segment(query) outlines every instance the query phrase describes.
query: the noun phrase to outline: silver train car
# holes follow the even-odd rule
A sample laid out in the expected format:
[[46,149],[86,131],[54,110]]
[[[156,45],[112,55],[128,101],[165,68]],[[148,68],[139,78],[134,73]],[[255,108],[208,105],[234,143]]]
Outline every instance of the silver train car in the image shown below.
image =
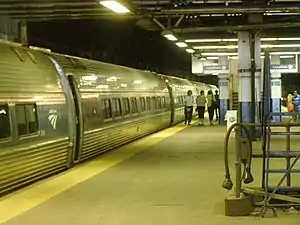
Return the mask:
[[86,160],[136,139],[181,122],[184,118],[184,97],[188,90],[192,90],[196,96],[202,89],[206,91],[213,88],[205,84],[201,84],[178,78],[101,62],[28,48],[15,43],[0,41],[0,168],[0,195],[70,168],[76,164]]

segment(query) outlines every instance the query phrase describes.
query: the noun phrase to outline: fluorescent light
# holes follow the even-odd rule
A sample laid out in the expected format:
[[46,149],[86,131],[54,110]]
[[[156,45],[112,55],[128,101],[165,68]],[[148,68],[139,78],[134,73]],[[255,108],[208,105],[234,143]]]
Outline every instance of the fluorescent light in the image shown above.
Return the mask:
[[165,35],[164,36],[164,37],[171,41],[175,41],[178,39],[172,34],[167,34]]
[[227,46],[195,46],[192,48],[197,49],[236,49],[239,47],[236,45],[229,45]]
[[261,45],[261,48],[300,48],[300,44],[283,44],[281,45]]
[[233,60],[234,59],[238,59],[238,56],[231,56],[233,57],[228,57],[228,58]]
[[300,37],[291,37],[287,38],[261,38],[261,41],[299,41],[300,39]]
[[294,56],[292,55],[280,55],[280,58],[294,58]]
[[[222,46],[195,46],[192,48],[197,49],[238,49],[238,46],[236,45],[230,45],[224,46],[224,45]],[[260,46],[262,47],[260,48],[300,48],[300,44],[286,44],[272,45],[264,44]]]
[[203,57],[199,59],[202,61],[206,61],[207,59]]
[[187,49],[185,50],[189,53],[193,53],[196,52],[192,49]]
[[185,40],[186,42],[191,43],[198,43],[196,42],[201,43],[216,42],[237,42],[238,40],[239,39],[235,39],[231,38],[233,39],[189,39]]
[[214,52],[216,53],[212,52],[208,52],[206,53],[201,53],[202,56],[236,56],[239,54],[237,53],[233,53],[219,52]]
[[[270,55],[281,55],[286,54],[284,55],[290,54],[288,55],[296,54],[300,54],[297,52],[270,52]],[[264,54],[263,52],[262,54]]]
[[212,57],[207,57],[207,59],[211,60],[215,60],[220,58],[217,56],[210,56]]
[[[190,43],[201,43],[218,42],[238,42],[238,39],[236,38],[231,38],[227,39],[189,39],[185,40],[185,42]],[[290,37],[286,38],[262,38],[259,40],[264,41],[300,41],[300,37]]]
[[100,1],[100,4],[104,6],[117,13],[129,13],[130,11],[130,10],[118,2],[113,0],[103,0],[105,1]]
[[221,39],[187,39],[189,40],[184,40],[189,43],[206,42],[220,42],[223,40]]
[[181,48],[187,47],[187,44],[184,42],[178,42],[175,44],[179,47],[183,47]]

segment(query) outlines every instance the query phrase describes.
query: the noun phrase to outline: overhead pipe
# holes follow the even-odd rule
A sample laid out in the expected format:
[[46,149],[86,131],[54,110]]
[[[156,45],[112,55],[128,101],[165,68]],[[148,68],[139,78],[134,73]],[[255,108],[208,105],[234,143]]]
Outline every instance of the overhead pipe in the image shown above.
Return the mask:
[[293,22],[287,23],[277,23],[257,24],[252,24],[238,25],[234,25],[226,26],[228,25],[222,26],[210,26],[204,27],[206,26],[201,27],[181,28],[177,28],[173,29],[173,32],[178,33],[194,33],[198,32],[217,31],[226,31],[230,30],[233,31],[246,30],[259,29],[278,28],[298,27],[300,26],[300,22]]
[[153,12],[153,15],[160,14],[170,15],[171,14],[191,14],[200,13],[198,14],[205,13],[248,13],[246,14],[255,13],[262,13],[270,11],[291,12],[299,12],[300,10],[300,5],[298,4],[280,4],[264,6],[250,5],[244,6],[246,5],[237,5],[237,4],[226,6],[212,6],[214,5],[208,6],[203,4],[201,7],[194,7],[186,8],[188,7],[180,8],[180,7],[173,9],[161,9],[161,10],[157,12]]
[[39,14],[56,13],[65,12],[74,13],[79,12],[77,13],[88,12],[103,12],[103,9],[101,8],[79,8],[78,9],[72,8],[58,8],[40,9],[30,9],[12,10],[2,10],[0,7],[0,15],[9,15],[28,14]]
[[74,19],[93,18],[110,18],[117,19],[115,18],[130,19],[134,19],[143,18],[143,16],[139,15],[135,15],[133,14],[129,16],[129,15],[120,14],[112,13],[63,13],[55,14],[49,13],[51,14],[36,14],[30,15],[26,14],[22,15],[18,15],[10,16],[10,19],[25,19],[28,21],[38,21],[42,20],[43,21],[61,19]]
[[54,2],[48,1],[50,2],[43,1],[45,2],[40,1],[24,3],[20,3],[20,1],[16,1],[16,2],[11,1],[10,3],[1,3],[0,1],[0,9],[4,8],[8,9],[15,8],[44,8],[55,7],[59,6],[62,7],[76,6],[80,7],[81,6],[86,6],[97,5],[100,4],[96,1],[92,1],[76,2],[67,1],[63,2]]

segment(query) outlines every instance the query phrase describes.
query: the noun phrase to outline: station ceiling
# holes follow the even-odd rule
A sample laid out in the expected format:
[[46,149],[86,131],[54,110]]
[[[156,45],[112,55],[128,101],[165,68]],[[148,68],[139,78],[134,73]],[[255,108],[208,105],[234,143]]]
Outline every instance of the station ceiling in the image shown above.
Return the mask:
[[[274,50],[291,52],[300,50],[300,4],[299,0],[169,0],[143,0],[121,1],[132,11],[127,14],[117,14],[102,6],[99,1],[91,0],[0,0],[0,16],[8,16],[12,19],[18,19],[30,21],[42,21],[68,19],[130,19],[134,21],[136,25],[148,30],[155,31],[161,31],[163,35],[169,32],[176,36],[178,40],[186,43],[189,48],[202,52],[236,52],[235,48],[203,48],[200,46],[221,46],[236,45],[236,32],[242,30],[259,31],[261,37],[265,38],[264,45],[272,45]],[[295,39],[283,39],[289,37],[299,37],[299,40]],[[204,39],[215,39],[208,42],[200,41]],[[266,39],[275,37],[280,39]],[[284,47],[290,45],[295,47]],[[197,39],[199,41],[189,41]]]

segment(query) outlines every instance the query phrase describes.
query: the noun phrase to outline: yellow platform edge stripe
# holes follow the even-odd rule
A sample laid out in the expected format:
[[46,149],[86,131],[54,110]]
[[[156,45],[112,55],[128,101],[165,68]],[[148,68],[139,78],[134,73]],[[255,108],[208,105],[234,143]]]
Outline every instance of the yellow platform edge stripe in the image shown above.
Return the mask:
[[0,201],[0,224],[4,223],[13,218],[31,209],[52,198],[76,185],[85,181],[116,165],[138,153],[146,150],[166,138],[171,136],[187,127],[186,126],[178,125],[177,126],[171,127],[138,140],[116,150],[114,150],[99,158],[81,165],[52,177],[41,181],[2,198]]

